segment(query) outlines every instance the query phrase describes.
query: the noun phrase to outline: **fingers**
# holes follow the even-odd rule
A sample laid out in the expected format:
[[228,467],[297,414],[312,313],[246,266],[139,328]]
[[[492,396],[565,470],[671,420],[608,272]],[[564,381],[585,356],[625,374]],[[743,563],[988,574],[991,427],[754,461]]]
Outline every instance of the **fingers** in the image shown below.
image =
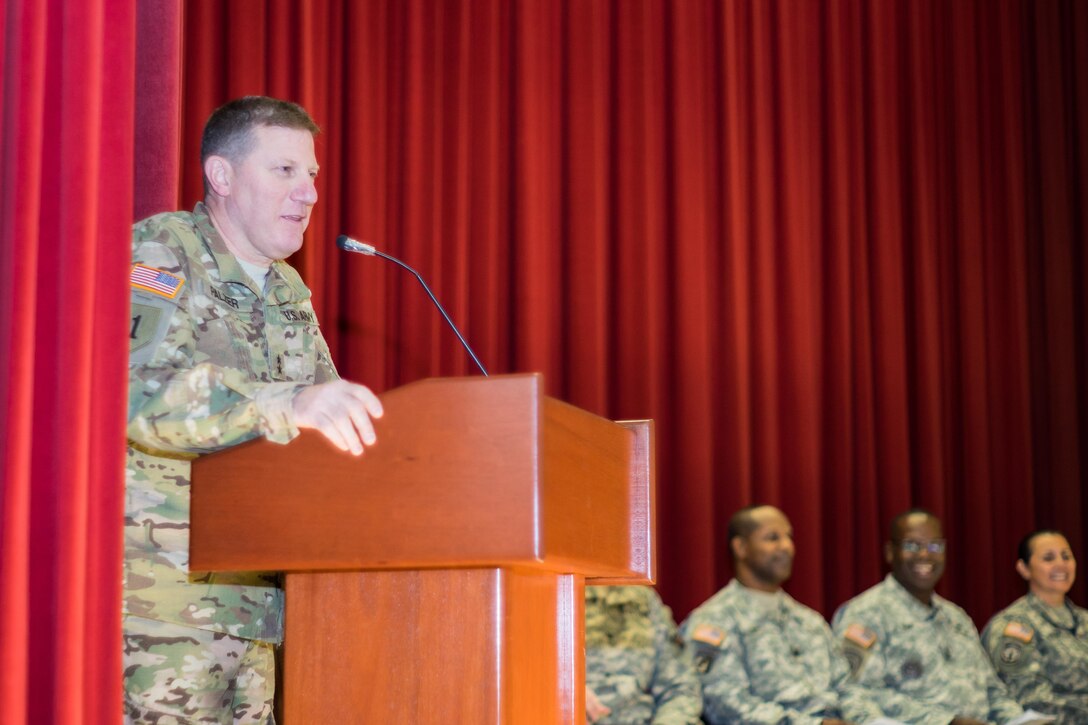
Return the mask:
[[367,445],[373,445],[377,439],[372,420],[380,417],[383,413],[381,402],[374,393],[364,386],[340,380],[308,387],[299,392],[293,401],[296,423],[299,427],[316,429],[338,448],[359,456]]
[[337,422],[337,426],[341,434],[348,442],[352,453],[357,455],[362,453],[364,446],[373,445],[377,439],[371,418],[381,418],[383,411],[380,400],[366,386],[354,385],[348,390],[353,399],[348,401],[346,418]]

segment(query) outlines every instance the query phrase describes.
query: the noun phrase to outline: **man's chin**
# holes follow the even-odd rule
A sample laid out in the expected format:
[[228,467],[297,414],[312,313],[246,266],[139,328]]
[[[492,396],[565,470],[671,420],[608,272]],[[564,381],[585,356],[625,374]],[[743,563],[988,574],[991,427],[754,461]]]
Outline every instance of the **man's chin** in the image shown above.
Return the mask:
[[300,250],[303,245],[301,237],[296,240],[291,240],[290,243],[285,243],[279,246],[277,259],[283,260],[286,259]]
[[920,593],[932,593],[940,579],[940,573],[926,577],[912,577],[909,582],[913,590]]

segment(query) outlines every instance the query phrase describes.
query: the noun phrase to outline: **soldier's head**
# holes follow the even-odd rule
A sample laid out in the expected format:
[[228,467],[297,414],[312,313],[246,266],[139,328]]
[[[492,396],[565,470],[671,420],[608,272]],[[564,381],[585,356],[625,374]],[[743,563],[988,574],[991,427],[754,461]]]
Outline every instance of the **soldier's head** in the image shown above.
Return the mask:
[[1076,569],[1076,561],[1067,539],[1061,532],[1053,529],[1039,529],[1025,536],[1019,544],[1016,568],[1019,574],[1028,582],[1030,591],[1047,603],[1057,605],[1062,602],[1075,581]]
[[740,583],[750,588],[771,592],[777,591],[790,576],[795,552],[792,527],[786,516],[777,508],[767,505],[743,507],[731,517],[728,527],[728,535],[737,578]]
[[[295,103],[264,96],[247,96],[230,101],[216,109],[209,117],[203,129],[200,158],[202,167],[210,156],[221,156],[234,163],[239,163],[252,152],[257,142],[255,131],[261,127],[272,127],[305,131],[314,136],[320,132],[320,128],[304,108]],[[205,176],[205,190],[208,181]]]
[[939,519],[931,513],[923,509],[914,508],[895,516],[891,521],[888,540],[885,545],[885,558],[896,580],[916,598],[927,605],[931,603],[932,593],[944,570],[946,544]]
[[275,260],[285,258],[299,249],[317,197],[315,182],[318,171],[313,138],[320,130],[308,113],[297,104],[261,96],[249,96],[229,102],[213,112],[205,126],[201,151],[205,188],[205,200],[213,221],[231,252],[241,259],[266,266]]

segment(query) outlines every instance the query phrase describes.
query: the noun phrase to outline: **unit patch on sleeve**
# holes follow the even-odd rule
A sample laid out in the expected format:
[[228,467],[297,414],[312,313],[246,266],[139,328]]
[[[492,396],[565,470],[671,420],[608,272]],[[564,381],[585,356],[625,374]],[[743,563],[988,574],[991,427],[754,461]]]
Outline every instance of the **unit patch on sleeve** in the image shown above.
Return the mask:
[[1023,643],[1013,640],[1006,640],[1002,646],[999,656],[1000,661],[999,668],[1004,669],[1014,669],[1021,663],[1024,651]]
[[726,632],[718,627],[708,624],[701,624],[692,631],[693,659],[696,669],[700,673],[706,674],[720,653],[721,647],[726,642]]
[[869,656],[873,645],[877,640],[877,634],[860,623],[851,623],[843,633],[843,644],[842,651],[851,669],[851,679],[856,679]]
[[130,283],[132,287],[154,293],[173,300],[178,294],[184,284],[184,279],[165,271],[141,264],[135,264],[130,273]]
[[132,301],[130,331],[130,364],[142,364],[150,361],[156,349],[168,332],[175,305],[164,300],[152,299]]

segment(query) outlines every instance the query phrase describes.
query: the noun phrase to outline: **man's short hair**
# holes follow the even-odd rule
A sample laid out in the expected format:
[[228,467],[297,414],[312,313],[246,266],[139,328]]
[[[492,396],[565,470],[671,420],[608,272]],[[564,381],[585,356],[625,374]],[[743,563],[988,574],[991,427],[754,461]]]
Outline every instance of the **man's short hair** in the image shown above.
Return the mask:
[[1026,565],[1029,563],[1033,552],[1033,542],[1036,537],[1047,534],[1060,536],[1068,540],[1064,533],[1056,529],[1050,528],[1041,528],[1033,531],[1022,538],[1018,546],[1018,559]]
[[918,507],[914,507],[900,513],[893,517],[890,522],[888,530],[888,541],[896,541],[897,537],[898,531],[905,519],[911,516],[920,514],[939,522],[939,518],[929,510]]
[[753,513],[759,509],[769,507],[769,504],[753,504],[737,510],[730,518],[727,527],[728,547],[730,554],[734,556],[731,542],[736,538],[747,538],[760,526]]
[[[218,108],[211,114],[204,127],[201,145],[201,166],[209,156],[221,156],[234,163],[241,161],[251,152],[256,140],[253,132],[255,128],[264,126],[303,130],[317,136],[321,129],[304,108],[295,103],[264,96],[246,96],[231,101]],[[207,178],[204,185],[207,191]]]

